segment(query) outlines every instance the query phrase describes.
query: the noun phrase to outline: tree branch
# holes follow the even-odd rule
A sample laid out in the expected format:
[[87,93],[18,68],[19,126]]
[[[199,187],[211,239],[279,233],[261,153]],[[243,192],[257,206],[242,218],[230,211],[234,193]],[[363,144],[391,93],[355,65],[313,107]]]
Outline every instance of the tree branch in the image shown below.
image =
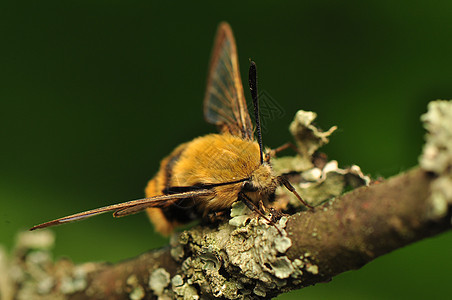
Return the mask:
[[[70,299],[142,299],[158,296],[162,299],[184,298],[195,299],[201,295],[207,298],[242,299],[270,298],[287,291],[327,281],[336,275],[345,271],[359,268],[379,256],[424,238],[432,236],[451,228],[451,201],[448,186],[443,183],[451,178],[450,169],[452,148],[445,144],[451,135],[442,139],[428,138],[421,166],[384,181],[360,187],[324,203],[312,210],[299,212],[287,217],[283,216],[275,223],[279,230],[249,212],[245,206],[238,203],[233,206],[230,220],[215,227],[199,226],[172,236],[170,247],[148,252],[137,257],[117,264],[89,263],[76,266],[66,259],[53,263],[48,249],[53,243],[50,231],[26,233],[20,238],[13,260],[5,261],[0,254],[0,274],[9,274],[0,278],[0,288],[2,299],[27,297],[37,299],[65,298]],[[330,182],[335,182],[342,186],[336,175],[344,171],[338,169],[333,172],[324,173],[316,183],[305,190],[320,189],[330,195],[332,190]],[[306,185],[306,178],[314,173],[312,168],[305,169],[300,175],[291,179]],[[427,114],[424,118],[432,135],[444,135],[444,131],[433,133],[437,128]],[[276,202],[291,207],[287,194],[279,193]],[[365,181],[356,171],[343,173],[343,178],[351,177]],[[322,171],[329,165],[320,163]],[[430,107],[430,112],[438,108]],[[447,110],[452,111],[450,103]]]
[[359,268],[377,257],[419,240],[439,233],[451,228],[450,217],[450,211],[441,218],[432,218],[428,213],[431,205],[430,186],[435,176],[417,168],[392,178],[382,183],[356,189],[326,204],[312,213],[299,214],[291,218],[286,229],[293,238],[296,247],[291,247],[286,254],[291,260],[308,252],[314,257],[320,273],[306,280],[307,285],[327,280],[332,277],[342,272]]

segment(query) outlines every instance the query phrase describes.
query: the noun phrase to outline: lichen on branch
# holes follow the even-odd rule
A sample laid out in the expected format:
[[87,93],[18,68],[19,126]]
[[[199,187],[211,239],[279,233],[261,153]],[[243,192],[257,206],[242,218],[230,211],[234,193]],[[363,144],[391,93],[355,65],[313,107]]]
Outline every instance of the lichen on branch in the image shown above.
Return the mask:
[[[156,296],[160,299],[192,299],[211,298],[234,299],[267,299],[287,291],[327,281],[344,271],[357,269],[381,255],[451,228],[451,182],[452,146],[451,142],[452,102],[438,101],[429,105],[429,112],[422,117],[428,131],[427,142],[418,167],[383,181],[372,183],[357,166],[342,168],[318,152],[318,148],[328,141],[328,136],[334,129],[323,132],[311,125],[313,118],[297,117],[293,126],[300,134],[294,133],[297,145],[309,136],[309,146],[297,156],[274,159],[274,169],[281,173],[285,173],[305,200],[317,207],[313,210],[305,210],[291,194],[278,189],[274,209],[268,208],[268,217],[274,221],[273,225],[257,216],[241,203],[234,203],[229,220],[218,224],[200,225],[173,235],[169,247],[151,251],[116,264],[90,263],[75,265],[67,259],[53,262],[50,251],[54,236],[47,231],[28,233],[20,238],[11,258],[7,258],[5,251],[0,249],[0,292],[3,299],[144,299]],[[296,114],[307,116],[306,111]]]
[[440,218],[445,216],[448,212],[449,208],[452,204],[452,103],[449,101],[439,100],[428,103],[428,112],[420,117],[427,131],[426,138],[426,142],[423,148],[423,152],[420,158],[420,167],[427,171],[437,174],[437,178],[433,180],[431,187],[432,191],[431,196],[431,206],[428,208],[432,218]]

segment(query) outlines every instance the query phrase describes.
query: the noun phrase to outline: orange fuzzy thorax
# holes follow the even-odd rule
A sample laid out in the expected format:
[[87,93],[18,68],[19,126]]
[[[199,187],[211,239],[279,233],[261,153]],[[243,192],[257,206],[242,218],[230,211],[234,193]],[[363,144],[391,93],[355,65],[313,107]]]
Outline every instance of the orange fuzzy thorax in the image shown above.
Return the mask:
[[[249,178],[262,179],[266,177],[265,172],[270,167],[262,169],[259,161],[260,157],[259,146],[255,141],[245,140],[241,138],[227,134],[210,134],[195,139],[176,148],[169,156],[162,160],[159,172],[148,184],[146,188],[146,198],[162,194],[164,189],[170,187],[185,187],[200,184],[212,184],[229,182]],[[219,211],[231,207],[232,203],[236,201],[242,186],[242,182],[215,187],[215,196],[201,197],[193,200],[196,205],[200,215],[204,216],[211,211]],[[147,212],[157,231],[166,234],[170,233],[179,223],[167,219],[161,208],[148,208]],[[258,174],[254,174],[255,170],[259,170]]]

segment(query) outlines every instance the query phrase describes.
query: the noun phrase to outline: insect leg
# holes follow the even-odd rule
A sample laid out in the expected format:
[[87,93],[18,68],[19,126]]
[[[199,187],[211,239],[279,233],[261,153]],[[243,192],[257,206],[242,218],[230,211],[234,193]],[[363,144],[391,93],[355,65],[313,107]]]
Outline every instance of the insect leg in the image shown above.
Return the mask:
[[256,212],[271,225],[275,227],[280,234],[282,235],[282,233],[273,221],[266,217],[264,213],[260,210],[258,206],[255,205],[252,201],[245,193],[241,192],[239,194],[239,199],[243,202],[244,202],[247,207],[251,210],[255,212]]
[[270,158],[276,157],[276,154],[289,148],[293,149],[296,153],[300,154],[299,150],[298,149],[293,143],[289,142],[288,142],[274,149],[272,149],[267,153],[266,154],[265,160],[269,162]]
[[302,204],[309,208],[313,209],[313,206],[310,205],[302,199],[295,189],[287,179],[283,176],[278,176],[277,178],[280,184],[283,185],[299,199]]
[[230,210],[223,210],[221,211],[216,211],[208,213],[206,217],[208,219],[209,223],[214,223],[222,221],[229,217],[230,213]]
[[[271,216],[271,222],[275,224],[284,214],[280,211],[272,207],[270,207],[268,211],[270,212]],[[267,210],[262,200],[260,200],[259,203],[259,210],[260,210],[265,213],[267,212]]]
[[259,200],[259,207],[258,205],[259,209],[260,210],[265,213],[266,211],[266,209],[262,200],[263,199]]

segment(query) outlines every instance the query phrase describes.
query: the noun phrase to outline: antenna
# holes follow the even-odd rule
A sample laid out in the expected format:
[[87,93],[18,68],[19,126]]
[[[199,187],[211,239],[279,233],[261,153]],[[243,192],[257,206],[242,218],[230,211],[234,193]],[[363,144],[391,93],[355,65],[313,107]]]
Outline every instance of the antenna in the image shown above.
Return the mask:
[[249,86],[253,102],[254,108],[254,112],[256,125],[258,142],[260,150],[260,164],[263,164],[263,149],[261,129],[260,122],[259,105],[258,101],[257,84],[257,73],[256,66],[255,62],[250,59],[249,76]]

